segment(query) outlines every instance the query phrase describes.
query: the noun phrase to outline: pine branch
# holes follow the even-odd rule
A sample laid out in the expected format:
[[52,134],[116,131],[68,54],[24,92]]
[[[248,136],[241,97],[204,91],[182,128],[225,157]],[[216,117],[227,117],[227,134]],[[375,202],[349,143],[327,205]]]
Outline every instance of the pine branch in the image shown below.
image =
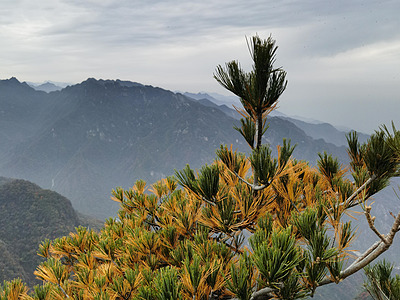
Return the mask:
[[380,245],[381,241],[377,241],[369,248],[352,263],[355,264],[361,261],[371,253]]
[[388,243],[392,243],[394,238],[394,237],[399,230],[400,232],[400,212],[399,212],[396,218],[391,230],[387,236],[386,238],[388,242]]
[[[374,181],[377,177],[374,173],[369,179],[354,192],[350,197],[346,199],[345,203],[349,203],[354,200],[354,198],[358,196],[364,189],[366,189],[369,184]],[[353,204],[348,207],[349,208],[350,208],[359,204],[360,203],[354,203],[354,206]]]
[[59,283],[57,283],[58,288],[59,287],[66,298],[71,298],[69,296]]
[[[253,293],[250,299],[251,300],[258,300],[271,299],[274,297],[273,292],[276,290],[274,289],[269,287],[265,287],[265,288],[259,290]],[[232,298],[229,300],[240,300],[237,298]]]
[[202,200],[209,204],[213,206],[216,206],[216,203],[210,201],[204,197],[202,197]]
[[289,198],[291,205],[294,207],[298,214],[299,212],[300,214],[300,211],[292,200],[293,199]]
[[376,217],[371,217],[370,210],[371,212],[371,206],[367,206],[364,213],[365,215],[369,226],[372,231],[386,244],[387,242],[386,238],[378,231],[374,224],[375,218]]
[[236,177],[242,182],[249,186],[250,187],[255,191],[259,191],[264,189],[268,187],[271,183],[270,182],[266,184],[259,186],[261,185],[258,185],[252,184],[247,181],[234,171],[231,170]]
[[275,289],[268,287],[267,287],[253,293],[250,299],[251,300],[258,300],[271,299],[274,297],[273,294],[273,293]]
[[107,259],[96,256],[93,256],[94,258],[98,260],[107,262],[108,261],[112,262],[114,266],[118,269],[120,269],[120,268],[117,264],[111,257],[107,258]]
[[[395,219],[391,229],[384,239],[376,242],[368,249],[362,254],[360,258],[356,260],[348,267],[340,273],[339,277],[341,280],[346,278],[362,269],[374,260],[388,249],[392,245],[394,238],[396,234],[400,229],[400,211]],[[323,281],[320,282],[319,286],[325,285],[334,282],[330,278],[326,277]]]

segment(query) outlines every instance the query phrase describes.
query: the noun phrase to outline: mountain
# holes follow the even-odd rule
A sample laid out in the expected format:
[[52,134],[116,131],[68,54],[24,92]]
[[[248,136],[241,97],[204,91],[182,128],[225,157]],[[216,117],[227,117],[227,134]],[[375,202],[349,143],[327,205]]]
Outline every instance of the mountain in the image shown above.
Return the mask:
[[[339,157],[343,163],[347,162],[347,157],[343,154],[345,151],[344,146],[347,146],[346,132],[340,131],[333,126],[327,123],[309,123],[296,119],[288,117],[278,111],[272,111],[269,118],[271,127],[273,131],[276,127],[284,128],[287,127],[292,128],[292,131],[287,131],[285,136],[289,136],[293,142],[298,143],[297,152],[302,153],[297,156],[301,159],[308,159],[312,162],[315,162],[315,158],[313,158],[313,154],[320,152],[326,151]],[[214,98],[204,93],[195,94],[185,93],[185,95],[190,95],[200,103],[205,106],[220,110],[230,117],[238,119],[243,117],[235,110],[224,104],[222,105],[217,105],[218,101]],[[271,131],[268,131],[266,138],[271,144],[279,144],[279,134],[282,134],[281,129],[271,142]],[[310,138],[315,141],[308,145],[321,143],[320,138],[324,141],[320,146],[313,146],[310,150],[304,143],[310,143]],[[341,147],[341,150],[329,149],[333,152],[329,152],[326,144],[325,143],[331,143],[338,147]],[[359,138],[360,142],[365,142],[369,136],[361,133],[359,133]],[[294,128],[284,122],[280,122],[279,119],[284,119],[294,124],[298,128]],[[299,129],[304,132],[295,132]],[[296,157],[296,152],[294,156]]]
[[235,110],[231,108],[224,104],[220,105],[215,104],[215,103],[210,100],[206,98],[196,100],[199,101],[197,102],[205,106],[213,108],[220,110],[226,114],[228,116],[239,120],[242,116]]
[[227,105],[228,107],[232,107],[232,105],[236,105],[236,106],[240,105],[240,102],[238,97],[234,96],[226,96],[218,94],[215,93],[211,95],[208,93],[203,92],[199,93],[196,93],[184,92],[183,95],[190,98],[195,100],[199,100],[206,99],[218,105],[218,106],[223,105]]
[[[173,174],[174,168],[183,168],[188,161],[197,168],[206,163],[211,163],[215,152],[221,143],[232,143],[242,150],[246,149],[238,134],[231,130],[234,120],[226,117],[221,111],[210,109],[181,95],[157,88],[118,81],[88,79],[84,82],[49,94],[37,91],[22,83],[19,88],[27,88],[30,92],[17,100],[29,104],[34,102],[37,109],[42,108],[34,114],[41,115],[42,124],[25,124],[31,119],[27,116],[19,116],[19,111],[27,111],[24,107],[14,111],[4,108],[11,120],[24,124],[23,128],[29,128],[32,132],[4,149],[0,172],[5,176],[31,180],[46,188],[51,188],[64,194],[71,199],[77,209],[86,213],[106,218],[116,212],[117,205],[110,200],[111,189],[117,186],[131,186],[138,179],[143,178],[151,183],[164,176]],[[14,130],[14,125],[5,123],[2,129],[5,135]],[[0,110],[7,101],[0,101]],[[11,85],[7,80],[3,85]]]
[[[298,119],[287,117],[282,117],[295,124],[299,128],[303,130],[307,135],[315,139],[319,139],[321,138],[328,142],[330,142],[338,146],[347,146],[347,142],[346,135],[350,131],[343,131],[339,130],[335,127],[328,123],[321,123],[317,124],[313,123],[309,123]],[[359,140],[362,144],[367,141],[369,137],[369,135],[362,133],[358,133]]]
[[38,134],[38,130],[45,125],[48,114],[53,104],[47,96],[46,92],[40,91],[36,91],[26,83],[20,83],[15,77],[7,80],[0,80],[0,161],[4,161],[6,155],[10,153],[14,147]]
[[50,92],[57,91],[62,89],[62,87],[61,87],[49,82],[48,82],[35,86],[31,86],[36,90],[43,91],[48,93]]
[[[343,130],[330,124],[315,120],[307,120],[304,118],[298,116],[294,117],[290,117],[277,110],[270,112],[270,116],[283,118],[294,124],[299,128],[304,131],[305,134],[315,139],[322,139],[328,143],[332,143],[338,146],[347,146],[346,134],[353,130],[349,129]],[[206,106],[215,108],[220,110],[227,115],[236,119],[239,119],[243,117],[233,108],[233,105],[240,107],[240,103],[238,104],[234,102],[225,102],[228,104],[219,104],[223,102],[206,93],[200,93],[196,94],[190,93],[185,93],[183,94],[196,100],[200,103]],[[366,142],[370,135],[358,133],[360,142]],[[220,96],[223,97],[227,96]]]
[[10,280],[16,277],[20,277],[31,286],[39,281],[35,280],[33,273],[36,268],[42,259],[36,254],[40,243],[47,238],[52,239],[66,235],[79,225],[100,227],[98,222],[90,220],[90,218],[82,217],[73,209],[70,201],[64,197],[55,192],[42,189],[37,185],[27,181],[0,177],[0,250],[2,254],[0,257],[0,281],[6,280]]
[[[230,145],[242,152],[248,151],[248,147],[233,126],[238,124],[237,120],[210,102],[194,100],[183,95],[152,86],[145,86],[139,83],[117,80],[98,80],[91,78],[79,84],[68,86],[62,90],[49,93],[38,91],[12,77],[12,79],[0,81],[0,112],[6,118],[1,118],[0,137],[6,143],[0,143],[0,175],[8,177],[21,178],[32,181],[43,187],[59,192],[69,198],[78,211],[101,218],[112,216],[117,211],[118,205],[110,200],[111,190],[117,186],[130,187],[138,179],[144,179],[150,184],[165,176],[172,175],[175,169],[181,169],[188,163],[196,169],[206,163],[211,163],[215,157],[215,151],[222,144]],[[265,142],[269,142],[274,150],[282,141],[282,137],[289,138],[298,145],[294,153],[294,157],[315,163],[319,152],[327,151],[338,157],[343,162],[347,162],[347,155],[344,147],[339,147],[322,139],[314,139],[289,121],[276,117],[269,117],[270,126],[265,137]]]

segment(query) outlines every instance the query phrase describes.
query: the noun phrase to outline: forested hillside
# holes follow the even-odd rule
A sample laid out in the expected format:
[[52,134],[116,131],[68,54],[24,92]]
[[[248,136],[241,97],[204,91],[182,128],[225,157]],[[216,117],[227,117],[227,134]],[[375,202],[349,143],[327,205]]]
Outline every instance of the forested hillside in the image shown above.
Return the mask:
[[86,217],[82,217],[73,209],[70,201],[57,193],[49,190],[44,190],[35,184],[27,181],[0,177],[0,247],[2,255],[0,257],[0,281],[14,279],[12,278],[20,277],[32,287],[33,283],[38,283],[33,273],[39,263],[44,260],[37,255],[40,243],[46,239],[54,239],[66,235],[80,225],[92,227],[98,230],[100,226],[99,221]]

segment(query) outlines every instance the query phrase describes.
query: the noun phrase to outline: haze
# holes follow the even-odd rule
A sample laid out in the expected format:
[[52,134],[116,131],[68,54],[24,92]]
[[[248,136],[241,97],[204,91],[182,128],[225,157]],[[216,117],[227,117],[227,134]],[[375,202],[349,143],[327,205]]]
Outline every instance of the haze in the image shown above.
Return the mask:
[[382,124],[390,124],[392,119],[400,128],[400,81],[400,1],[231,1],[180,1],[176,0],[156,1],[43,1],[12,1],[0,0],[0,41],[0,77],[4,79],[14,76],[21,81],[41,82],[49,80],[62,82],[77,83],[89,77],[130,80],[175,91],[227,93],[212,79],[216,65],[235,59],[239,60],[246,70],[251,67],[245,38],[257,33],[265,39],[271,34],[279,46],[276,63],[287,71],[289,83],[280,103],[280,111],[289,115],[298,115],[352,128],[369,133]]

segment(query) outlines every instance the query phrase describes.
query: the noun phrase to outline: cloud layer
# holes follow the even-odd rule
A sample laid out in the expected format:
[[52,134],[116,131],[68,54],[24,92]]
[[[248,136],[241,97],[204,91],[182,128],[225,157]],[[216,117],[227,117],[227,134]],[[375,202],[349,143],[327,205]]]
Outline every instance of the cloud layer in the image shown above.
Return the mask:
[[305,116],[370,132],[380,124],[398,120],[400,108],[399,94],[400,78],[400,17],[400,2],[396,1],[248,1],[187,1],[177,0],[155,1],[108,1],[42,0],[35,1],[23,0],[8,1],[0,0],[0,39],[2,43],[0,50],[0,78],[15,76],[21,80],[41,82],[48,80],[76,83],[89,77],[132,80],[169,89],[194,92],[207,91],[224,92],[212,78],[215,66],[237,58],[246,69],[251,67],[244,37],[257,33],[262,37],[268,37],[271,33],[279,46],[276,62],[288,72],[289,85],[281,101],[281,110],[286,113]]

